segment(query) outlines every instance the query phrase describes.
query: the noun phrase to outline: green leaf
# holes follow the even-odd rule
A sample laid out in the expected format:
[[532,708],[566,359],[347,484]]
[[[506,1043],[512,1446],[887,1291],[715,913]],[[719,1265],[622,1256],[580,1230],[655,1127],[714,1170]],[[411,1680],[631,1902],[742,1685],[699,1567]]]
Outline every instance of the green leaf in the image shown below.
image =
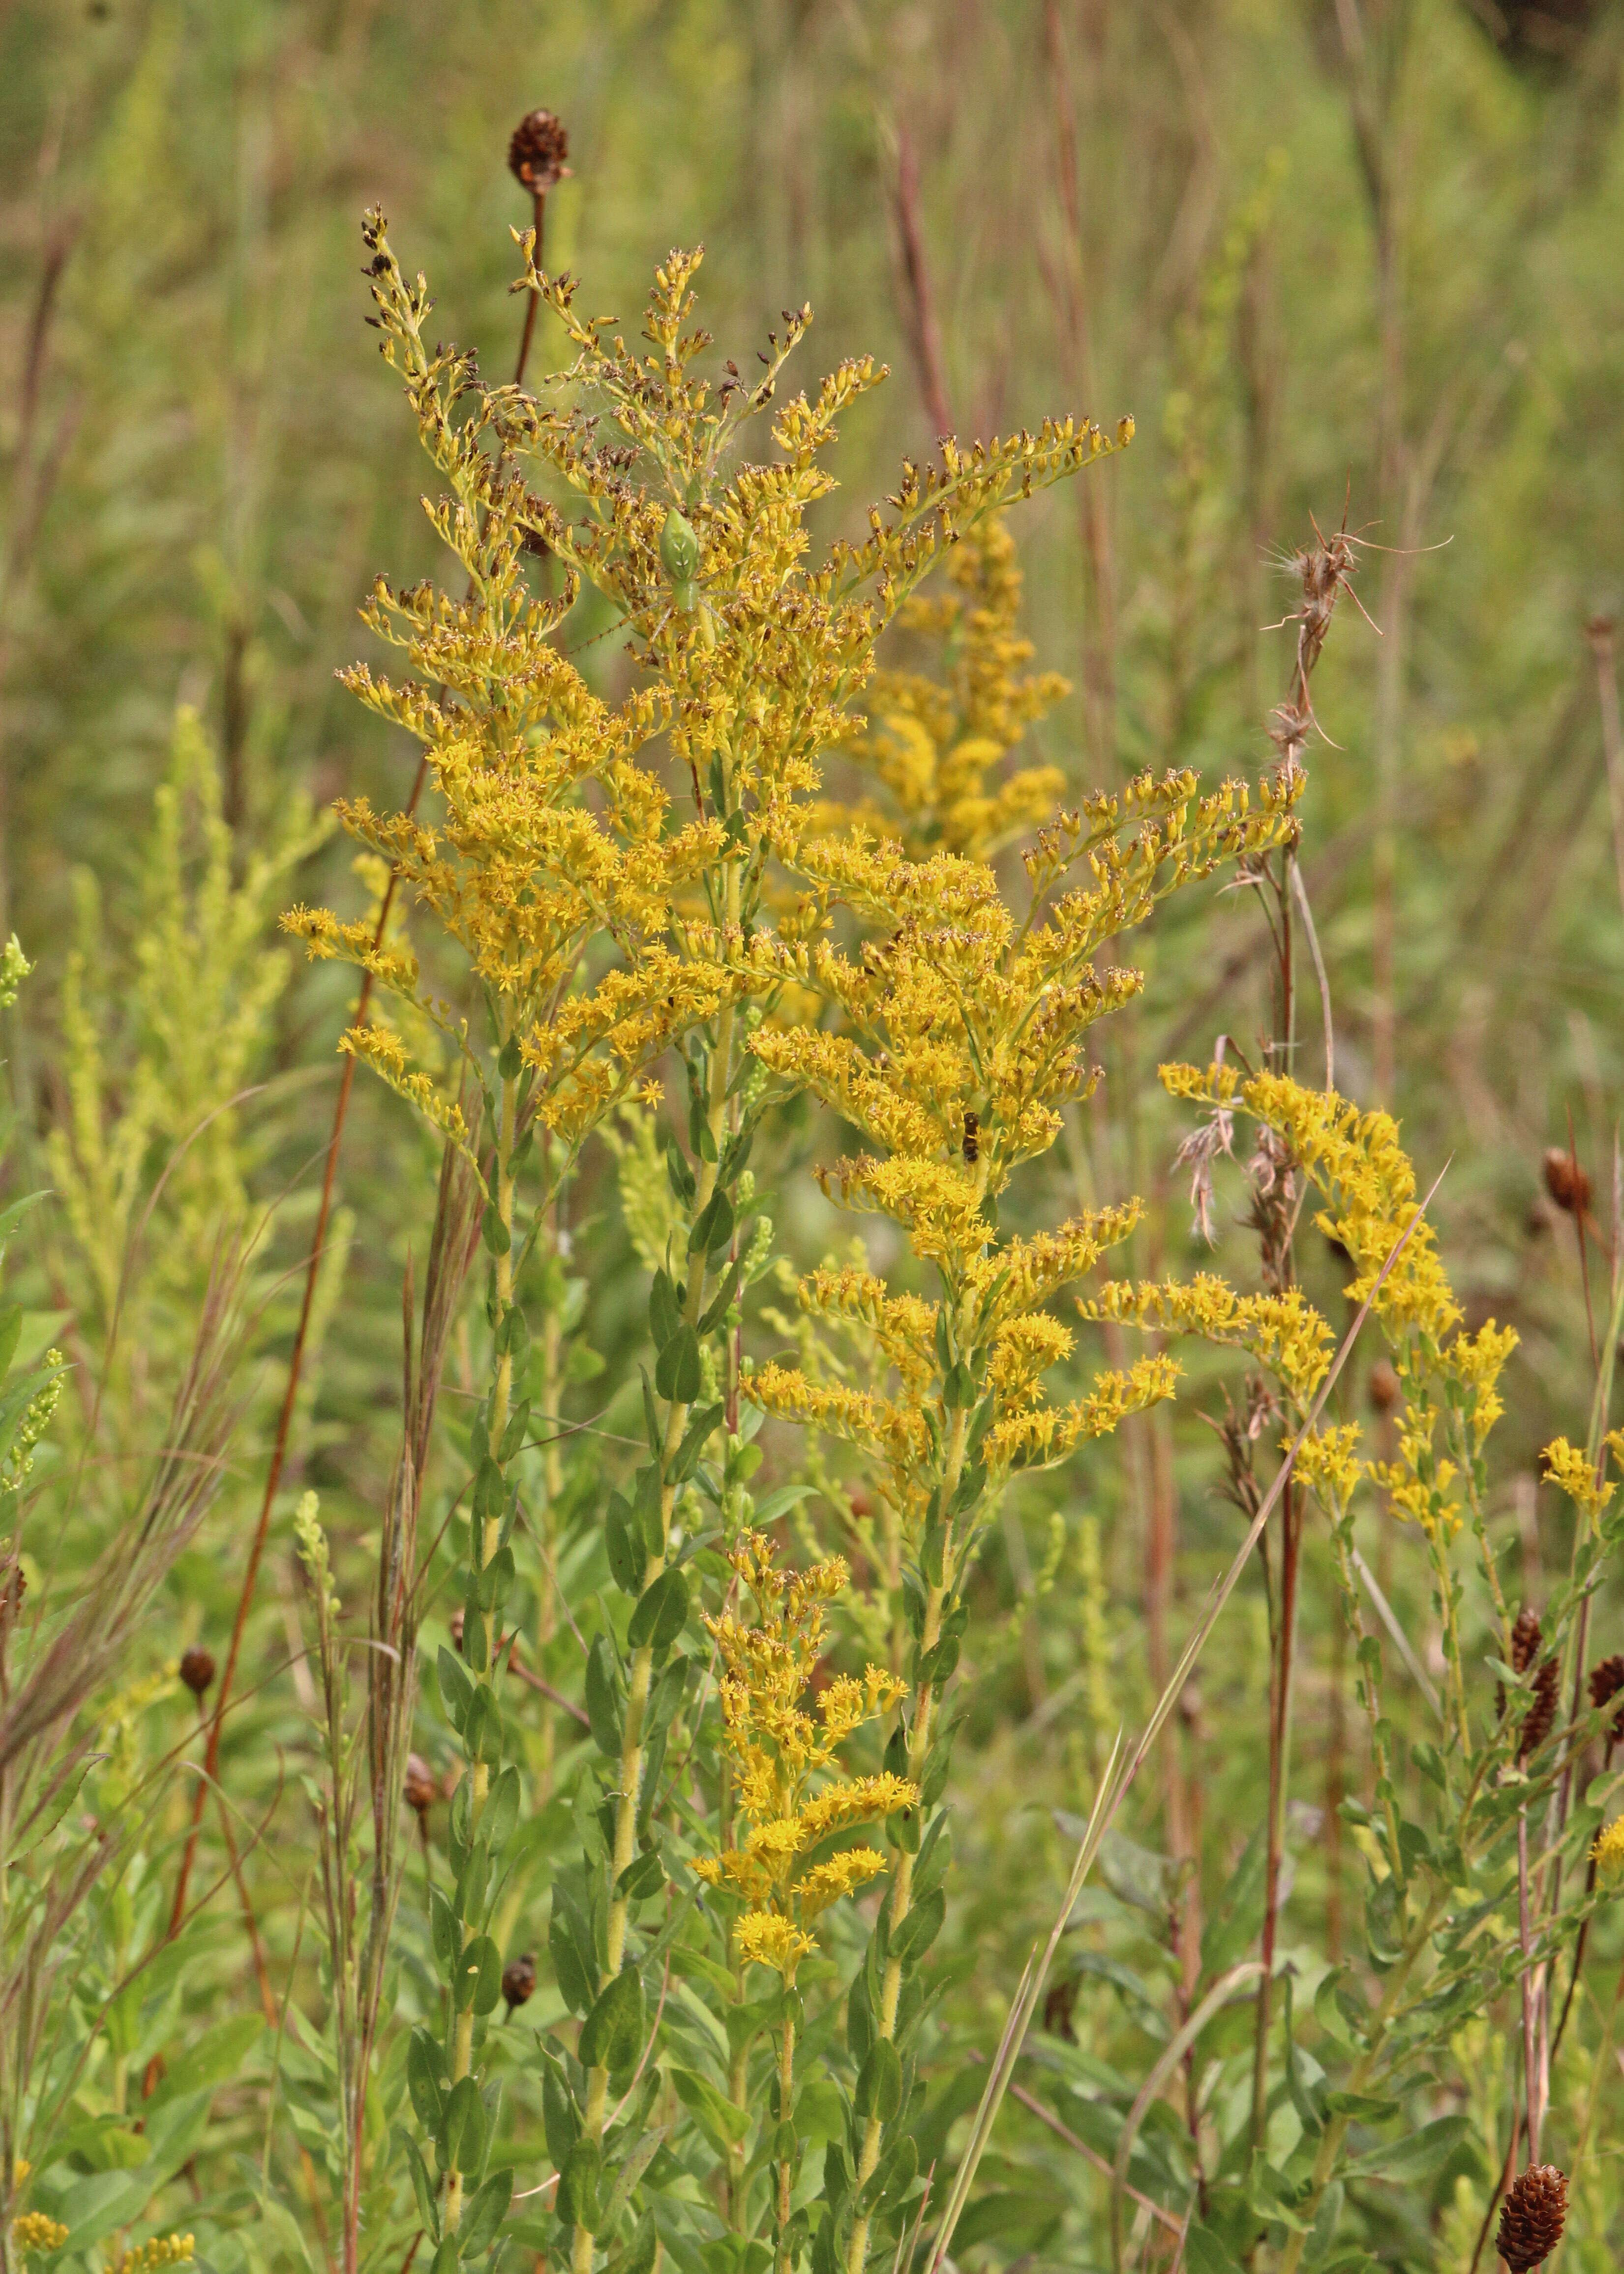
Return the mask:
[[744,2140],[751,2123],[750,2111],[735,2106],[705,2078],[695,2072],[673,2067],[670,2074],[676,2094],[695,2116],[715,2150],[723,2156]]
[[659,1894],[665,1883],[665,1876],[658,1853],[650,1850],[635,1857],[619,1876],[615,1886],[616,1895],[633,1902],[649,1900]]
[[939,1889],[914,1904],[891,1938],[888,1955],[905,1965],[914,1963],[929,1947],[943,1927],[945,1913],[945,1894]]
[[680,1634],[688,1617],[688,1600],[687,1579],[680,1570],[670,1569],[660,1572],[641,1597],[632,1615],[628,1630],[628,1646],[635,1652],[650,1646],[658,1653],[670,1647]]
[[635,1966],[628,1966],[610,1981],[591,2008],[582,2029],[577,2056],[584,2068],[603,2067],[613,2075],[631,2069],[641,2049],[644,2025],[644,2002],[642,1978]]
[[475,1937],[462,1951],[455,1976],[455,2003],[460,2010],[471,2005],[474,2013],[482,2017],[493,2010],[500,1993],[501,1960],[498,1946],[489,1934]]
[[500,1257],[511,1253],[511,1235],[508,1227],[503,1223],[500,1213],[493,1203],[486,1206],[481,1219],[481,1232],[485,1246],[492,1255]]
[[1192,2224],[1185,2237],[1185,2263],[1190,2274],[1241,2274],[1241,2270],[1225,2246],[1208,2227]]
[[694,1327],[685,1321],[659,1354],[655,1371],[655,1387],[659,1396],[671,1403],[687,1405],[697,1397],[703,1386],[700,1346]]
[[668,1482],[677,1484],[685,1481],[697,1465],[707,1440],[722,1420],[726,1408],[719,1403],[704,1407],[691,1419],[666,1473]]
[[689,1256],[714,1254],[727,1246],[733,1236],[734,1225],[734,1211],[728,1193],[718,1186],[692,1226],[687,1245]]
[[558,2218],[566,2225],[596,2227],[598,2214],[597,2192],[601,2155],[597,2141],[582,2137],[574,2143],[560,2169],[560,2181],[553,2205]]
[[1351,2159],[1344,2168],[1346,2177],[1376,2177],[1408,2184],[1427,2177],[1440,2166],[1470,2132],[1470,2120],[1459,2114],[1442,2117]]
[[431,1894],[431,1923],[432,1942],[436,1962],[442,1973],[448,1975],[458,1955],[459,1937],[457,1924],[446,1895],[436,1888]]
[[581,2122],[560,2063],[555,2054],[546,2053],[543,2088],[544,2129],[549,2155],[556,2168],[562,2169],[570,2150],[581,2135]]
[[641,1590],[645,1562],[641,1521],[623,1495],[617,1492],[612,1495],[605,1517],[605,1544],[612,1578],[621,1592],[635,1598]]
[[511,2167],[502,2167],[491,2173],[466,2207],[457,2237],[462,2255],[469,2258],[489,2248],[494,2240],[508,2210],[513,2190],[514,2174]]
[[441,1701],[447,1717],[460,1735],[464,1728],[468,1708],[473,1694],[473,1686],[462,1664],[447,1647],[442,1645],[439,1650],[436,1662]]
[[476,2178],[482,2169],[487,2145],[487,2120],[484,2102],[474,2077],[469,2074],[454,2085],[447,2098],[446,2117],[447,2161],[467,2178]]
[[409,2042],[406,2060],[407,2086],[413,2109],[424,2130],[432,2134],[438,2129],[443,2112],[444,2097],[440,2080],[441,2072],[440,2055],[436,2043],[421,2026],[414,2029]]
[[650,1333],[657,1353],[662,1351],[678,1332],[682,1322],[680,1305],[670,1275],[662,1269],[656,1272],[651,1284],[649,1309]]
[[873,2044],[859,2074],[853,2100],[855,2113],[863,2121],[876,2116],[883,2123],[892,2120],[900,2106],[902,2081],[900,2060],[895,2045],[889,2039],[878,2039]]
[[516,1826],[520,1803],[520,1782],[517,1767],[511,1765],[502,1770],[492,1788],[482,1824],[492,1856],[500,1856]]
[[204,2032],[190,2044],[180,2043],[173,2049],[165,2074],[147,2104],[150,2109],[240,2078],[249,2056],[265,2032],[266,2023],[261,2014],[252,2014],[224,2020]]
[[613,1662],[607,1638],[601,1632],[594,1640],[587,1660],[584,1680],[584,1695],[591,1735],[599,1750],[611,1759],[619,1759],[622,1747],[622,1729],[620,1702],[614,1680]]
[[402,2129],[396,2127],[391,2137],[405,2152],[421,2224],[432,2240],[438,2243],[440,2233],[440,2222],[433,2187],[429,2179],[423,2157],[415,2141]]
[[554,1880],[548,1946],[559,1990],[570,2011],[583,2014],[592,2003],[598,1970],[586,1918],[561,1881]]
[[0,1307],[0,1379],[8,1372],[13,1359],[21,1329],[23,1315],[20,1306],[14,1304],[7,1304]]

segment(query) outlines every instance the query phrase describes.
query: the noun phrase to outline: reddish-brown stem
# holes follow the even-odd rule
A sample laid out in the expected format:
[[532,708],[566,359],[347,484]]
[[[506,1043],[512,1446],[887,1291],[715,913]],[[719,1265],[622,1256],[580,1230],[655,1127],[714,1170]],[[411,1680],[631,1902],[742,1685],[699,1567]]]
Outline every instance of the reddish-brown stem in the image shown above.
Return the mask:
[[1495,2210],[1509,2181],[1521,2127],[1521,2112],[1514,2106],[1512,2124],[1505,2157],[1498,2180],[1485,2210],[1468,2274],[1476,2274],[1490,2230]]
[[956,431],[942,370],[940,342],[919,218],[919,180],[916,154],[910,132],[905,123],[898,127],[895,209],[907,330],[925,407],[938,440]]

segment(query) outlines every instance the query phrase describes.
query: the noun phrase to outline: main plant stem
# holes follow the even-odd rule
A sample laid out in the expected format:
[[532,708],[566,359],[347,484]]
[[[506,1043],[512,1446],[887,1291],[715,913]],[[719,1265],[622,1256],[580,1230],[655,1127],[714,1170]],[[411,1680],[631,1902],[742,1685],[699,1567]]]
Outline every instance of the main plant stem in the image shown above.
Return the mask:
[[1253,2150],[1260,2152],[1264,2145],[1267,2101],[1267,2044],[1271,2017],[1272,1976],[1276,1941],[1289,1794],[1289,1768],[1296,1659],[1295,1646],[1301,1540],[1301,1508],[1293,1479],[1287,1481],[1282,1497],[1282,1579],[1276,1671],[1271,1704],[1268,1813],[1264,1912],[1260,1954],[1263,1969],[1258,1986],[1252,2089],[1252,2135]]
[[[514,1179],[512,1167],[518,1088],[516,1078],[502,1080],[496,1148],[496,1208],[507,1239],[493,1261],[498,1324],[505,1319],[513,1299],[512,1239],[514,1209]],[[500,1461],[500,1449],[510,1413],[513,1372],[511,1348],[506,1345],[496,1362],[488,1432],[492,1457]],[[450,2082],[452,2089],[471,2071],[474,2014],[470,2004],[457,2011],[453,2043]],[[488,1502],[481,1533],[481,1569],[488,1567],[500,1547],[504,1496],[498,1496],[493,1506]],[[484,1663],[477,1682],[493,1688],[496,1675],[498,1615],[494,1608],[481,1615],[485,1633]],[[489,1766],[482,1758],[469,1766],[472,1784],[470,1834],[477,1829],[489,1790]],[[455,2233],[460,2223],[464,2189],[462,2172],[454,2168],[447,2178],[444,2232]],[[458,1931],[460,1942],[468,1924],[463,1921]]]
[[[791,2274],[791,2253],[787,2238],[793,2172],[793,2150],[780,2155],[778,2165],[776,2274]],[[786,2009],[782,2022],[778,2060],[778,2121],[780,2133],[791,2122],[795,2029],[793,2011],[789,2007],[789,1993],[786,1987]]]
[[[633,1860],[644,1750],[643,1729],[652,1679],[654,1652],[651,1643],[636,1651],[632,1664],[623,1722],[620,1781],[610,1871],[611,1897],[606,1929],[605,1979],[620,1974],[624,1959],[630,1898],[618,1891],[619,1880]],[[696,1222],[715,1193],[725,1133],[734,1025],[733,1007],[729,1004],[719,1012],[707,1106],[711,1156],[698,1163],[693,1213]],[[643,1593],[665,1570],[676,1488],[669,1472],[691,1409],[675,1399],[669,1407],[660,1456],[660,1549],[646,1562],[643,1580]],[[601,2143],[607,2103],[608,2069],[601,2065],[588,2071],[584,2135]],[[709,1261],[703,1248],[690,1258],[682,1309],[685,1322],[696,1327],[703,1310]],[[571,2274],[590,2274],[595,2241],[594,2229],[579,2224],[574,2230]],[[739,866],[727,862],[725,888],[726,921],[730,930],[739,922]]]
[[[922,1774],[932,1737],[934,1688],[929,1683],[921,1686],[909,1738],[907,1766],[909,1778],[917,1785]],[[942,1508],[951,1508],[962,1474],[967,1432],[968,1414],[959,1408],[952,1413],[942,1489]],[[893,1874],[888,1912],[889,1932],[893,1940],[910,1908],[914,1853],[900,1850]],[[888,1956],[876,2022],[878,2037],[888,2042],[894,2037],[902,1974],[900,1959]],[[940,1640],[943,1613],[951,1576],[945,1549],[943,1582],[929,1587],[921,1643],[921,1657]],[[877,2165],[883,2127],[882,2119],[873,2113],[867,2119],[858,2168],[855,2190],[860,2194]],[[847,2252],[847,2274],[864,2274],[870,2220],[869,2213],[860,2213],[854,2220]]]

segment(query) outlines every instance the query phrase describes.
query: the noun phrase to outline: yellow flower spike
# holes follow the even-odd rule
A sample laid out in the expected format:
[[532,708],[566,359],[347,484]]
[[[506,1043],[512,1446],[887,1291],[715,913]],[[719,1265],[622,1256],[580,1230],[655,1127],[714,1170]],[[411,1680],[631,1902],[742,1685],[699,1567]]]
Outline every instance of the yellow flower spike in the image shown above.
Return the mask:
[[734,1928],[735,1947],[748,1960],[774,1967],[788,1983],[815,1945],[804,1929],[820,1912],[885,1869],[884,1857],[872,1849],[855,1848],[816,1859],[811,1852],[849,1825],[882,1819],[918,1802],[917,1788],[890,1772],[853,1777],[839,1772],[836,1750],[853,1731],[906,1693],[896,1677],[870,1665],[861,1678],[836,1675],[815,1698],[812,1682],[826,1635],[825,1605],[849,1583],[847,1566],[838,1556],[795,1574],[778,1570],[765,1536],[747,1532],[735,1545],[728,1559],[755,1600],[756,1623],[748,1626],[730,1611],[705,1618],[724,1670],[718,1685],[726,1749],[734,1765],[739,1810],[746,1826],[742,1845],[696,1861],[695,1871],[706,1883],[741,1898],[748,1908]]
[[1565,1438],[1558,1437],[1543,1451],[1546,1476],[1562,1490],[1593,1525],[1615,1495],[1616,1487],[1611,1482],[1598,1485],[1588,1458]]

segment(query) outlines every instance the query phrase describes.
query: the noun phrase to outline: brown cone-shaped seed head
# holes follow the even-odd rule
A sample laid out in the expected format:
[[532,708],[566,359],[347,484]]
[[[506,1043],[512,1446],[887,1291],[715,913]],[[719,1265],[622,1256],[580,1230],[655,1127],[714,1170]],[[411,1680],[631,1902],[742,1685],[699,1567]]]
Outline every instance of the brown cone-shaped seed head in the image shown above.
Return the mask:
[[501,1992],[510,2011],[527,2002],[534,1992],[537,1978],[534,1954],[526,1953],[510,1961],[504,1969],[501,1979]]
[[1527,1671],[1538,1654],[1542,1639],[1542,1629],[1538,1613],[1526,1604],[1519,1612],[1512,1630],[1512,1663],[1514,1670],[1520,1675]]
[[462,1649],[465,1619],[465,1612],[461,1607],[452,1612],[449,1622],[449,1629],[454,1646],[460,1653]]
[[1550,1148],[1544,1156],[1543,1174],[1548,1193],[1558,1207],[1568,1214],[1583,1216],[1589,1209],[1592,1191],[1588,1175],[1570,1153],[1559,1148]]
[[179,1675],[184,1683],[199,1700],[213,1683],[215,1672],[215,1660],[208,1649],[194,1645],[183,1653],[179,1665]]
[[1536,2164],[1523,2172],[1507,2192],[1496,2237],[1496,2248],[1514,2274],[1528,2274],[1553,2251],[1563,2236],[1567,2180],[1558,2167]]
[[408,1756],[403,1786],[404,1798],[422,1819],[437,1797],[436,1781],[429,1765],[417,1754],[412,1753]]
[[515,131],[510,140],[508,161],[509,169],[520,184],[534,194],[545,195],[568,172],[568,132],[556,115],[542,108],[529,112]]
[[1540,1749],[1550,1735],[1555,1721],[1558,1707],[1559,1672],[1557,1661],[1553,1656],[1541,1665],[1535,1677],[1531,1704],[1523,1721],[1518,1745],[1519,1760],[1526,1760]]
[[[1614,1654],[1598,1661],[1591,1669],[1589,1677],[1589,1692],[1593,1707],[1599,1708],[1606,1705],[1624,1689],[1624,1654]],[[1610,1742],[1624,1741],[1624,1707],[1621,1707],[1608,1732]]]
[[1395,1370],[1388,1360],[1382,1359],[1372,1367],[1368,1385],[1368,1397],[1372,1408],[1380,1414],[1388,1413],[1396,1406],[1402,1395],[1402,1386]]

